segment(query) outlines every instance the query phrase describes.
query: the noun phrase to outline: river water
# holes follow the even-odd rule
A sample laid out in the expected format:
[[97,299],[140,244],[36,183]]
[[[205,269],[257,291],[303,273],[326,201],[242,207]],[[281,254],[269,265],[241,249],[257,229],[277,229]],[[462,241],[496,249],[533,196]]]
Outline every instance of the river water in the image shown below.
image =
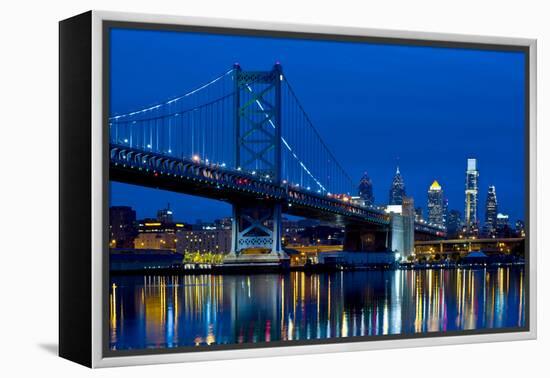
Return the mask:
[[110,349],[117,350],[222,344],[259,343],[290,340],[308,340],[362,336],[399,334],[408,335],[419,333],[518,327],[525,326],[525,275],[523,266],[482,269],[354,271],[323,273],[292,272],[285,274],[152,276],[111,276],[109,324],[110,322]]

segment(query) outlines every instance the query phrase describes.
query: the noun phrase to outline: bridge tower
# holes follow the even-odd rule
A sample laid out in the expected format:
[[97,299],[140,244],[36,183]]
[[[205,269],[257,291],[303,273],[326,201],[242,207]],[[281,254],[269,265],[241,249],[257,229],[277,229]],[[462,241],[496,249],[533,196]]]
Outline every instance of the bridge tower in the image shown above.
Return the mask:
[[[256,176],[261,179],[277,184],[281,183],[282,162],[281,153],[281,109],[282,105],[281,84],[283,77],[281,64],[276,63],[271,71],[243,71],[237,63],[234,67],[234,118],[235,168]],[[264,199],[257,199],[233,204],[232,243],[231,253],[226,257],[225,264],[286,262],[289,258],[283,251],[281,243],[282,229],[281,203]],[[248,251],[260,250],[266,254],[244,254]]]

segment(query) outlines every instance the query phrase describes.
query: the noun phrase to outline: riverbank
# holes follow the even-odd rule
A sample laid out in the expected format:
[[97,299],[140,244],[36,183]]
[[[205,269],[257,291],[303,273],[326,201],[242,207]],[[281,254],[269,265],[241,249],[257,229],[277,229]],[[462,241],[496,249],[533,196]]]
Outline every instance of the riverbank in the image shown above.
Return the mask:
[[158,268],[151,268],[110,271],[111,275],[180,275],[213,274],[251,274],[282,273],[294,271],[316,273],[346,271],[386,271],[397,270],[458,269],[473,269],[524,266],[525,261],[516,261],[514,262],[495,262],[491,263],[483,262],[474,262],[458,263],[454,262],[434,263],[406,263],[386,264],[366,266],[347,266],[315,264],[300,266],[283,267],[274,265],[272,266],[232,266],[201,264],[186,264],[181,266],[177,266]]

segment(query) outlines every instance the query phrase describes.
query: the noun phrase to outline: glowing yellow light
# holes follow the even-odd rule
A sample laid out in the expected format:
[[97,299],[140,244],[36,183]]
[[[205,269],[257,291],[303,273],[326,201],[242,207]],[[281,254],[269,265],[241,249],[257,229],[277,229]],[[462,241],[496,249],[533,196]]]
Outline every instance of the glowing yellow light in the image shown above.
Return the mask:
[[145,226],[161,226],[161,223],[159,222],[156,222],[152,223],[145,223]]
[[441,187],[437,180],[434,180],[431,186],[430,185],[430,190],[441,190]]

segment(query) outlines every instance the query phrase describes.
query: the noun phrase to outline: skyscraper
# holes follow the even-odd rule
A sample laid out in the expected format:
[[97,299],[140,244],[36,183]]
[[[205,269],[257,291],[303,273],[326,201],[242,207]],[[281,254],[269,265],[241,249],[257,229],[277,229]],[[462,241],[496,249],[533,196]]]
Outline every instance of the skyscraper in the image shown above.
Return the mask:
[[462,228],[462,224],[461,215],[460,211],[456,210],[450,210],[448,214],[446,228],[447,226],[447,234],[449,238],[456,238],[459,234]]
[[437,180],[434,180],[428,191],[428,219],[429,223],[431,223],[442,226],[445,226],[445,201],[442,188],[441,187]]
[[422,207],[416,207],[415,210],[415,220],[418,221],[422,221],[424,219],[423,216],[423,211]]
[[361,179],[359,184],[358,191],[359,197],[364,200],[365,205],[374,205],[374,203],[373,186],[372,181],[367,174],[367,172],[365,172]]
[[500,213],[498,213],[496,219],[496,229],[497,237],[508,237],[512,236],[511,234],[511,230],[509,224],[509,215]]
[[414,207],[414,201],[412,197],[403,196],[402,201],[402,208],[403,230],[403,250],[404,254],[403,257],[406,257],[414,253],[414,226],[416,213]]
[[498,204],[497,199],[495,186],[489,186],[487,194],[485,212],[485,216],[484,233],[489,237],[495,236],[497,223]]
[[404,181],[400,173],[399,167],[397,167],[395,175],[393,179],[389,194],[389,205],[403,205],[403,198],[406,194]]
[[165,209],[161,209],[157,211],[157,220],[160,222],[169,223],[173,223],[173,212],[170,208],[170,204],[168,203],[166,208]]
[[477,169],[477,162],[475,158],[469,158],[467,161],[467,165],[465,185],[465,210],[464,215],[466,230],[468,233],[477,231],[477,226],[478,218],[477,220],[478,200],[478,181],[479,173]]

